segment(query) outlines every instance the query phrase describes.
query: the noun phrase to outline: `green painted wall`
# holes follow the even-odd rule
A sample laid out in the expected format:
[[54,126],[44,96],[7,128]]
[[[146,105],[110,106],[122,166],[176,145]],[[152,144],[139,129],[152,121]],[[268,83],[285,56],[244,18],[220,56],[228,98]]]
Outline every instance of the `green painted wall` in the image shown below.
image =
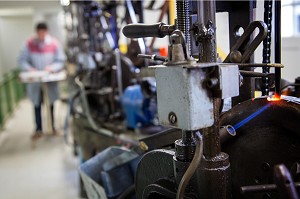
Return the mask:
[[5,121],[13,111],[14,109],[17,105],[19,101],[23,98],[25,93],[25,89],[24,85],[20,82],[18,76],[19,72],[20,71],[16,70],[11,72],[4,75],[4,77],[0,78],[0,124],[0,128],[3,127]]

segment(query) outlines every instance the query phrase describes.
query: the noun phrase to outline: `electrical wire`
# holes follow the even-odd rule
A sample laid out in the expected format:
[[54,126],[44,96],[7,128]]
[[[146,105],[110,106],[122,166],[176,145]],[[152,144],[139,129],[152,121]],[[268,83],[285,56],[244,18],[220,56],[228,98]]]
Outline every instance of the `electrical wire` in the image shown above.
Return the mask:
[[183,176],[179,184],[178,189],[176,196],[176,199],[183,199],[184,197],[185,190],[191,178],[195,172],[199,165],[203,154],[203,140],[202,136],[199,131],[197,132],[196,133],[196,140],[197,140],[196,144],[196,148],[194,156],[190,165]]

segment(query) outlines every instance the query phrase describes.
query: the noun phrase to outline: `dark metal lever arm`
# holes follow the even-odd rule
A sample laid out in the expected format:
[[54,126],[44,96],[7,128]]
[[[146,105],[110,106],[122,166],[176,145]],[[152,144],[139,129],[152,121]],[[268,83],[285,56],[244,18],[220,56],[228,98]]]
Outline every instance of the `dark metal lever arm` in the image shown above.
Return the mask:
[[169,35],[175,30],[175,26],[173,26],[165,25],[165,24],[161,22],[152,25],[140,24],[141,23],[134,24],[130,24],[124,27],[122,31],[125,36],[129,38],[133,38],[152,37],[159,37],[161,38],[167,35]]

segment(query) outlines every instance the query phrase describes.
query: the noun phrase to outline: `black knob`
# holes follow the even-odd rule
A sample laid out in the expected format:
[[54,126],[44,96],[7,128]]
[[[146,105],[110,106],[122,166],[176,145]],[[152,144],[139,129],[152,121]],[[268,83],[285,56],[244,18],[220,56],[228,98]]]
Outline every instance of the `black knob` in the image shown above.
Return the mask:
[[159,37],[161,38],[167,35],[172,34],[170,33],[174,31],[174,26],[170,26],[163,24],[165,23],[160,22],[152,25],[138,24],[130,24],[124,27],[122,31],[125,36],[129,38],[133,38],[152,37]]

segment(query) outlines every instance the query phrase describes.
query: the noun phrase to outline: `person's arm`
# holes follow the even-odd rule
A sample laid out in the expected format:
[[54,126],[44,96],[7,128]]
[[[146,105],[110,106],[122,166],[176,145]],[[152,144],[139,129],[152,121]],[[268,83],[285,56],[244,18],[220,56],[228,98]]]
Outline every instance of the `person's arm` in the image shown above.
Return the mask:
[[57,72],[63,69],[65,60],[66,60],[66,56],[64,52],[62,47],[58,44],[57,47],[57,49],[54,56],[54,60],[52,64],[46,67],[45,70],[47,70],[51,72]]
[[25,44],[22,49],[18,59],[18,64],[22,71],[31,71],[36,70],[30,63],[29,58],[30,58],[29,54],[29,50],[26,44]]

